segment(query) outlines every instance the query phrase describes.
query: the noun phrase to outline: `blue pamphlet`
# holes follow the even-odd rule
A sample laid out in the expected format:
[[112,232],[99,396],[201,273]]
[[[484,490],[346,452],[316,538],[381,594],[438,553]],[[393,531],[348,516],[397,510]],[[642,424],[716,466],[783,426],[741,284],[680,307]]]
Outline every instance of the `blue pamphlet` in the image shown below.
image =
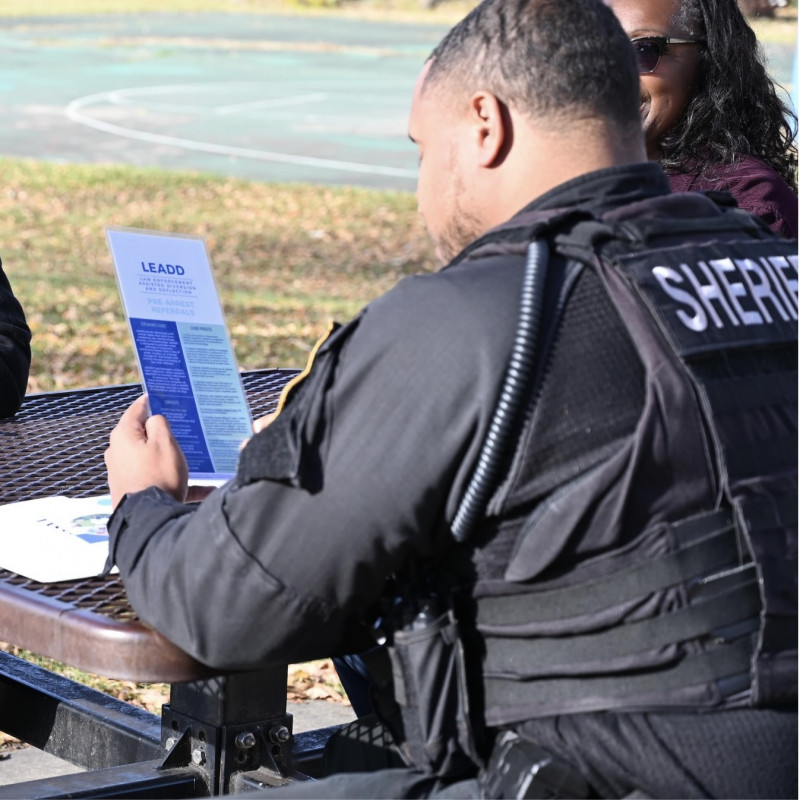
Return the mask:
[[186,457],[191,478],[229,478],[235,474],[240,445],[252,432],[252,421],[215,284],[210,260],[203,238],[143,230],[108,227],[106,231],[124,307],[128,318],[143,385],[148,395],[151,413],[165,415]]

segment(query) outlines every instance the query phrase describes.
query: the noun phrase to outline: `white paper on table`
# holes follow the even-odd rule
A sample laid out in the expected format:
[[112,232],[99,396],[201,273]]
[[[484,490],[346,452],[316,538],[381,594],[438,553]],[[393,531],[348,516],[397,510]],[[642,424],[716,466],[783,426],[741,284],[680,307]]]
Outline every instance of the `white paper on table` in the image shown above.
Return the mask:
[[0,506],[0,567],[36,581],[44,583],[84,578],[101,574],[108,555],[108,537],[106,525],[112,511],[110,494],[91,498],[47,497]]
[[[106,524],[112,513],[111,496],[106,494],[92,497],[78,498],[55,496],[12,503],[0,506],[0,567],[38,582],[47,583],[92,577],[102,573],[108,556],[109,540]],[[193,485],[221,486],[224,480],[192,480]]]

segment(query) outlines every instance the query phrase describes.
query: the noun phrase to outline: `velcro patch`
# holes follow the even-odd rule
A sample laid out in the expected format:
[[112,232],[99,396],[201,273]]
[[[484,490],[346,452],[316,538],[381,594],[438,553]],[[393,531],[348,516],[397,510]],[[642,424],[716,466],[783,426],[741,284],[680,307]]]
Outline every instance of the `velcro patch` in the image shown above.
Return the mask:
[[678,353],[683,356],[734,347],[755,346],[796,341],[798,313],[798,257],[795,243],[775,239],[758,241],[728,242],[684,246],[628,255],[621,258],[619,264],[626,275],[635,283]]

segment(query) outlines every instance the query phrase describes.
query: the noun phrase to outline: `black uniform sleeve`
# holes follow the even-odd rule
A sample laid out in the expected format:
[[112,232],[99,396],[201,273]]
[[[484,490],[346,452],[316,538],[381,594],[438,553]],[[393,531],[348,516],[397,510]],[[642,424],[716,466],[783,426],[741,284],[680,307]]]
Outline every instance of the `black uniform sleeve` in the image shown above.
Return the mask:
[[401,569],[408,561],[441,556],[450,545],[447,524],[491,413],[498,380],[513,334],[519,279],[503,283],[497,303],[511,302],[508,331],[486,312],[486,289],[479,281],[467,291],[439,275],[409,279],[366,309],[356,321],[339,330],[320,350],[309,377],[292,392],[285,408],[269,428],[254,437],[243,453],[239,476],[192,511],[154,489],[128,497],[110,525],[111,546],[133,606],[143,618],[198,659],[220,669],[302,661],[358,649],[366,643],[356,636],[358,613],[379,596],[388,575]]
[[31,359],[31,351],[30,347],[31,333],[26,321],[22,307],[13,294],[11,287],[0,262],[0,418],[10,417],[18,410],[25,395]]

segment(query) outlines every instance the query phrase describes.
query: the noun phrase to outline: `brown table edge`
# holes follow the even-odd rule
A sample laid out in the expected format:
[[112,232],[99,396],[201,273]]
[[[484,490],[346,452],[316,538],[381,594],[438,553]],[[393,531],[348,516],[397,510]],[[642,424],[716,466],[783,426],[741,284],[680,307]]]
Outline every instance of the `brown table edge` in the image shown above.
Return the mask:
[[0,626],[4,639],[19,647],[56,660],[90,673],[111,679],[150,683],[157,682],[173,683],[208,678],[216,673],[193,659],[156,631],[140,621],[121,621],[66,604],[56,599],[0,581]]

